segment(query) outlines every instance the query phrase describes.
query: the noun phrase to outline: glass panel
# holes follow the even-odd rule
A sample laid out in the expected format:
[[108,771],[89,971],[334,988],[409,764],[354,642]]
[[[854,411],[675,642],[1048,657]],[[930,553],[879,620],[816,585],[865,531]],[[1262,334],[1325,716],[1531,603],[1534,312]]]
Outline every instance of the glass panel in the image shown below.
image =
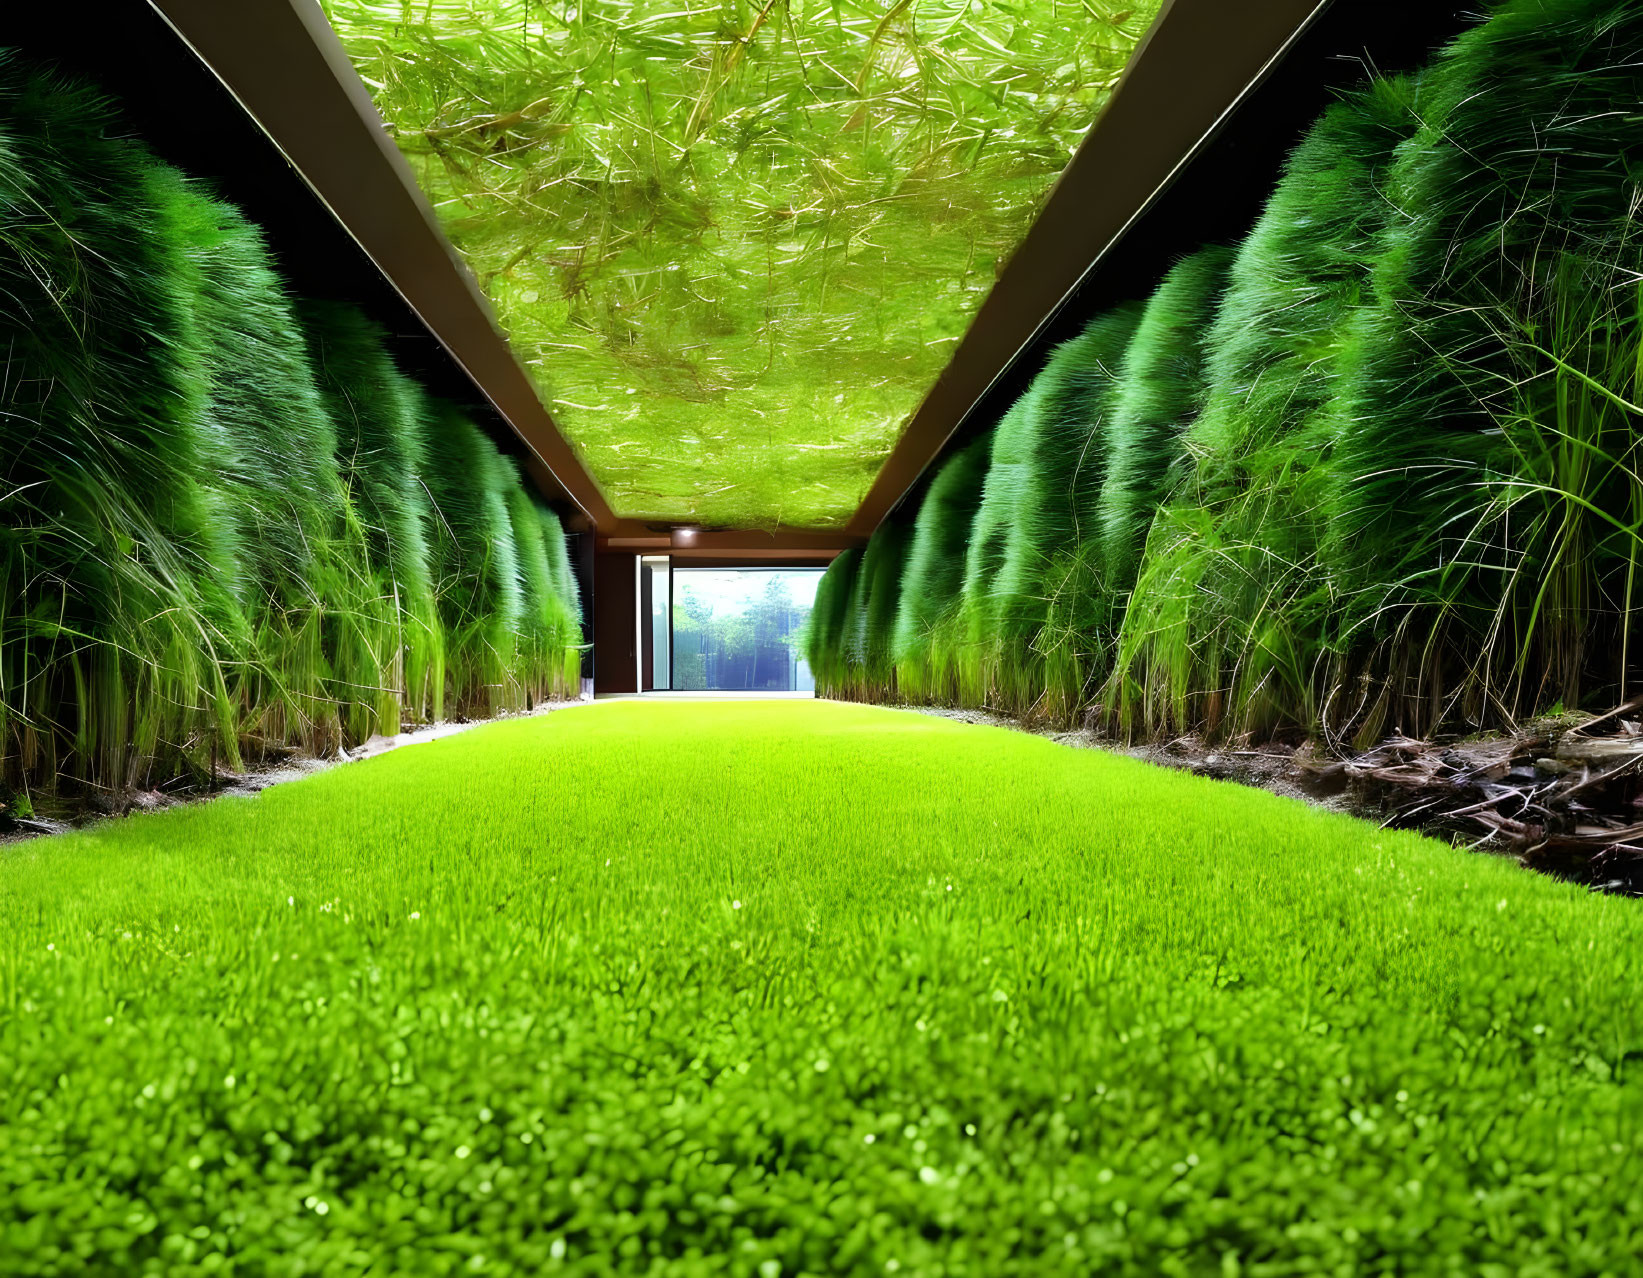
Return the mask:
[[677,690],[800,692],[814,691],[814,681],[797,638],[812,609],[821,571],[816,569],[711,569],[679,568],[674,570],[673,645],[673,688]]
[[647,557],[641,559],[641,607],[647,611],[641,618],[642,634],[642,662],[646,662],[644,689],[649,690],[666,690],[670,688],[672,647],[668,611],[671,595],[669,558],[665,556]]

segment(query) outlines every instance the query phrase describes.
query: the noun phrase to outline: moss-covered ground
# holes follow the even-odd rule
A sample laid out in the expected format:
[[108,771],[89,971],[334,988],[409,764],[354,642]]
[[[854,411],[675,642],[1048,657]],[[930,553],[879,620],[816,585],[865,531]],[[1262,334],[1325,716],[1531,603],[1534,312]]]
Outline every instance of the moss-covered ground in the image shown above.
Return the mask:
[[610,703],[482,728],[267,791],[0,850],[0,1273],[325,1273],[971,1274],[1626,1273],[1643,1249],[1643,1029],[1635,1007],[1643,918],[1632,901],[1588,895],[1502,862],[1249,791],[1012,733],[881,709],[794,702]]

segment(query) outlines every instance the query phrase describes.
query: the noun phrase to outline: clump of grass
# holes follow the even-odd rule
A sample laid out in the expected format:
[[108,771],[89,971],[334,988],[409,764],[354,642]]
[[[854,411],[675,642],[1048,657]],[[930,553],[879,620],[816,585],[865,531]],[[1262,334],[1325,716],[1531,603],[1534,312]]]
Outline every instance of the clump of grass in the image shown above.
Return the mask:
[[1144,307],[1123,311],[1123,350],[1100,352],[1100,436],[1090,451],[1100,450],[1087,492],[1074,496],[1073,508],[1083,516],[1049,559],[1040,587],[1045,603],[1032,650],[1044,673],[1036,710],[1057,721],[1069,721],[1088,700],[1094,682],[1109,669],[1115,633],[1135,577],[1136,566],[1155,508],[1181,464],[1180,435],[1200,405],[1203,393],[1202,336],[1218,305],[1230,261],[1231,251],[1211,246],[1182,261],[1167,276]]
[[506,499],[518,476],[493,443],[457,405],[437,401],[430,406],[426,481],[438,516],[433,548],[438,607],[450,643],[447,658],[451,707],[459,714],[482,715],[516,707],[522,701],[515,673],[524,602],[520,586],[518,550]]
[[352,616],[342,617],[343,635],[335,662],[340,701],[349,708],[351,735],[358,739],[375,730],[397,732],[401,707],[418,719],[436,719],[444,713],[445,637],[436,609],[430,542],[436,523],[426,483],[431,409],[426,394],[397,368],[387,350],[384,332],[355,307],[343,303],[306,301],[302,309],[314,362],[337,434],[340,465],[367,539],[375,586]]
[[560,651],[556,685],[562,690],[554,695],[572,696],[580,694],[584,644],[582,627],[584,615],[579,586],[571,560],[569,537],[560,518],[552,509],[538,502],[536,508],[548,564],[548,582],[556,604],[553,609]]
[[1145,307],[1119,367],[1106,419],[1104,476],[1095,505],[1095,521],[1091,534],[1101,547],[1103,577],[1109,590],[1123,596],[1132,588],[1146,537],[1158,505],[1180,473],[1185,457],[1180,437],[1200,412],[1205,394],[1204,340],[1216,318],[1235,254],[1230,249],[1209,246],[1183,260],[1168,273]]
[[[379,329],[345,305],[309,302],[299,316],[257,227],[208,191],[124,137],[112,107],[91,90],[0,55],[0,337],[7,345],[0,453],[0,784],[10,789],[119,789],[210,773],[291,744],[317,751],[439,714],[446,674],[427,546],[434,515],[423,483],[426,394],[394,367]],[[578,610],[560,528],[532,512],[540,550],[555,579],[531,656],[544,687],[568,687]],[[517,474],[485,470],[488,500],[520,491]],[[507,628],[519,624],[505,590],[493,598]]]
[[515,677],[528,708],[540,700],[565,696],[571,685],[570,654],[575,654],[579,668],[579,617],[573,616],[566,602],[549,547],[549,539],[556,531],[564,541],[556,518],[529,495],[517,479],[506,494],[511,533],[516,548],[521,605]]
[[0,325],[6,336],[5,413],[0,415],[0,543],[5,601],[0,610],[0,768],[13,783],[52,787],[62,780],[102,789],[129,786],[181,769],[205,772],[216,754],[237,763],[237,732],[222,672],[244,649],[248,627],[231,589],[241,574],[229,518],[207,475],[214,448],[204,415],[208,389],[198,367],[185,357],[188,300],[177,276],[183,265],[150,181],[154,161],[135,143],[112,135],[109,106],[95,92],[0,55]]
[[1098,535],[1098,498],[1106,479],[1121,369],[1143,312],[1139,305],[1130,304],[1094,318],[1079,337],[1058,346],[1022,401],[1023,464],[1008,482],[996,486],[999,516],[1007,529],[1003,557],[990,588],[993,642],[983,646],[983,663],[990,672],[988,695],[998,706],[1019,713],[1039,709],[1046,683],[1043,636],[1063,559],[1079,541]]
[[1416,130],[1414,82],[1385,79],[1328,109],[1289,158],[1274,193],[1231,264],[1222,302],[1204,337],[1202,410],[1182,435],[1183,470],[1148,531],[1104,696],[1109,713],[1129,732],[1269,733],[1314,724],[1324,677],[1331,597],[1317,557],[1325,526],[1320,499],[1340,426],[1338,400],[1343,348],[1368,281],[1388,212],[1383,188],[1395,148]]
[[345,632],[370,617],[391,633],[394,619],[382,617],[367,541],[339,471],[336,429],[314,374],[305,334],[259,229],[235,209],[168,166],[154,164],[148,171],[149,184],[182,262],[173,275],[188,338],[179,349],[206,387],[202,418],[211,441],[212,485],[231,518],[241,573],[233,586],[250,631],[228,679],[238,715],[241,750],[253,756],[269,745],[295,744],[322,755],[341,743],[341,730],[332,681]]
[[855,580],[861,566],[863,552],[860,548],[852,547],[843,551],[831,562],[819,581],[811,613],[805,628],[804,640],[807,663],[812,670],[818,692],[824,695],[840,695],[844,693],[848,669],[846,638],[853,619],[851,608],[855,590]]
[[580,627],[584,619],[584,611],[577,579],[570,552],[570,538],[560,516],[547,506],[539,503],[537,507],[549,560],[550,577],[555,593],[562,603],[576,642],[580,643]]
[[1638,97],[1643,14],[1612,0],[1537,0],[1506,4],[1442,54],[1433,68],[1420,133],[1400,151],[1389,186],[1396,212],[1385,231],[1370,304],[1360,313],[1344,395],[1346,412],[1323,552],[1342,597],[1343,682],[1366,690],[1340,707],[1339,727],[1369,736],[1390,724],[1415,733],[1449,717],[1476,724],[1626,685],[1639,522],[1643,507],[1635,466],[1640,252],[1630,117]]
[[895,515],[883,521],[869,540],[852,581],[843,647],[848,671],[846,686],[857,699],[880,700],[895,696],[894,629],[900,601],[904,565],[913,530],[911,524]]
[[1020,734],[872,707],[803,703],[624,703],[486,727],[268,790],[9,849],[0,864],[0,1179],[5,1268],[13,1274],[372,1269],[419,1275],[471,1269],[699,1274],[728,1254],[751,1272],[1042,1275],[1103,1273],[1601,1273],[1639,1251],[1634,1185],[1614,1170],[1643,1152],[1631,1029],[1643,920],[1632,901],[1593,895],[1488,858],[1258,793]]
[[951,645],[950,654],[937,656],[955,669],[955,688],[961,705],[986,705],[994,674],[993,664],[998,647],[998,620],[993,587],[1005,558],[1028,456],[1027,422],[1030,392],[1007,410],[992,432],[982,493],[965,552],[965,564],[956,616],[948,631],[933,638]]
[[919,504],[904,566],[892,645],[897,685],[902,694],[913,699],[947,701],[956,696],[955,673],[951,663],[952,647],[939,633],[955,624],[964,575],[965,551],[979,506],[992,445],[990,433],[977,437],[945,461]]

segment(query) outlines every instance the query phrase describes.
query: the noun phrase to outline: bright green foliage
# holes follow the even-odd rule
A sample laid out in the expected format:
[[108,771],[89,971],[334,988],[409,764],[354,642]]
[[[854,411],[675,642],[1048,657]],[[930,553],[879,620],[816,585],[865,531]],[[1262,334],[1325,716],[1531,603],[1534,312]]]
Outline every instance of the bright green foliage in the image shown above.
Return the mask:
[[996,1278],[1104,1274],[1590,1274],[1623,1272],[1643,1247],[1636,1179],[1617,1171],[1640,1156],[1635,1002],[1643,934],[1636,902],[1590,894],[1488,858],[1254,792],[1009,732],[874,708],[807,703],[625,703],[575,708],[416,747],[271,790],[5,850],[0,862],[0,1266],[7,1274],[257,1272],[721,1274],[727,1256],[753,1274],[942,1273]]
[[515,670],[525,601],[521,586],[519,556],[508,505],[508,491],[518,486],[518,474],[493,443],[459,407],[444,403],[431,405],[427,486],[439,514],[434,556],[439,612],[449,640],[453,710],[464,714],[493,713],[520,703]]
[[[85,89],[0,61],[0,337],[8,351],[6,403],[0,430],[0,785],[116,789],[242,763],[292,744],[320,751],[399,727],[402,710],[419,720],[438,717],[446,680],[427,541],[435,519],[422,476],[426,395],[394,367],[378,330],[349,307],[307,304],[300,320],[257,227],[128,139],[109,106]],[[574,598],[561,531],[536,522],[561,598],[531,660],[570,672]],[[487,479],[491,496],[518,489],[518,475],[498,470]]]
[[1042,504],[1065,511],[1058,522],[1037,511],[1022,542],[1041,546],[1025,597],[1031,599],[1032,655],[1009,663],[1031,673],[1029,693],[1017,702],[1056,721],[1069,721],[1084,704],[1096,679],[1110,667],[1115,633],[1153,515],[1181,461],[1180,435],[1202,404],[1202,336],[1217,309],[1231,258],[1230,250],[1207,247],[1176,265],[1144,307],[1125,307],[1095,320],[1080,340],[1066,344],[1045,369],[1048,439],[1054,441],[1039,472],[1054,475],[1070,455],[1078,458],[1077,471],[1063,483],[1040,485]]
[[1350,652],[1376,642],[1368,674],[1385,677],[1365,704],[1345,707],[1348,724],[1369,735],[1388,722],[1416,731],[1455,712],[1471,721],[1556,700],[1575,704],[1590,686],[1624,685],[1643,512],[1637,420],[1643,239],[1638,234],[1635,112],[1640,90],[1643,10],[1620,0],[1513,0],[1438,59],[1422,108],[1423,130],[1400,153],[1388,186],[1394,208],[1375,273],[1373,302],[1360,313],[1344,397],[1345,425],[1328,502],[1327,564],[1342,593]]
[[1125,350],[1103,425],[1105,464],[1091,535],[1100,543],[1105,589],[1122,596],[1132,588],[1146,536],[1158,507],[1185,460],[1180,436],[1197,416],[1205,395],[1203,339],[1216,317],[1234,253],[1212,246],[1190,256],[1168,273],[1149,302]]
[[865,547],[859,569],[854,575],[848,610],[845,652],[854,677],[871,689],[894,685],[894,634],[906,557],[913,533],[912,524],[894,515],[882,522]]
[[524,365],[620,514],[747,526],[844,524],[1036,212],[1042,197],[1094,119],[1158,7],[1157,0],[1027,0],[877,0],[858,6],[799,0],[779,6],[730,0],[690,8],[662,0],[596,0],[568,7],[527,0],[324,0],[324,7],[454,242],[478,276]]
[[[536,526],[535,541],[540,550],[525,548],[532,535],[517,522],[524,518],[519,503],[523,488],[509,494],[510,515],[516,520],[515,541],[519,547],[522,579],[531,578],[537,583],[527,590],[527,630],[538,624],[530,616],[542,618],[534,652],[549,681],[533,696],[574,696],[580,693],[582,618],[579,591],[569,557],[568,539],[556,513],[534,499],[530,503]],[[540,554],[540,568],[534,567]]]
[[997,649],[996,597],[993,587],[1004,561],[1028,455],[1029,438],[1026,431],[1030,394],[1009,408],[992,432],[987,470],[965,557],[961,593],[955,622],[941,638],[953,645],[953,656],[938,658],[954,665],[959,699],[967,704],[985,703],[993,672],[990,662]]
[[238,736],[298,744],[320,754],[336,746],[340,730],[332,672],[345,653],[358,647],[348,636],[379,623],[380,609],[366,541],[338,472],[335,427],[317,386],[303,331],[259,230],[238,212],[168,166],[153,164],[145,175],[158,209],[161,238],[179,251],[171,279],[186,335],[175,351],[207,391],[199,420],[210,441],[210,482],[231,520],[239,576],[232,584],[247,631],[235,647],[240,659],[226,676],[241,721]]
[[[1027,711],[1041,706],[1047,674],[1040,641],[1056,600],[1056,582],[1082,531],[1093,526],[1095,501],[1105,472],[1105,418],[1111,406],[1118,368],[1140,315],[1139,307],[1127,306],[1093,320],[1084,333],[1058,348],[1031,388],[998,423],[965,561],[961,600],[956,619],[933,639],[933,660],[957,667],[956,692],[961,701]],[[1050,683],[1062,670],[1061,652],[1050,661]]]
[[221,670],[243,650],[246,628],[231,591],[241,574],[229,517],[206,479],[213,445],[205,413],[209,387],[188,347],[185,263],[163,236],[150,158],[138,145],[110,137],[107,110],[94,93],[7,61],[0,62],[0,323],[6,347],[5,411],[0,416],[0,766],[10,773],[117,787],[146,778],[157,755],[208,765],[214,744],[235,759],[235,729]]
[[965,551],[980,503],[992,445],[991,433],[976,438],[945,461],[920,502],[904,566],[892,647],[898,687],[905,697],[947,701],[955,695],[950,645],[937,634],[956,622],[965,566]]
[[[1609,703],[1637,692],[1638,563],[1642,555],[1643,254],[1632,121],[1642,88],[1643,10],[1616,0],[1511,0],[1413,78],[1377,81],[1326,112],[1288,162],[1273,196],[1229,267],[1218,249],[1191,258],[1161,284],[1117,377],[1096,467],[1103,478],[1095,521],[1041,568],[1030,548],[1053,543],[1085,505],[1063,501],[1048,533],[1024,493],[1033,430],[1054,380],[1043,374],[1002,421],[966,561],[963,700],[1066,719],[1091,706],[1129,731],[1254,735],[1323,731],[1334,741],[1498,725],[1554,704]],[[1102,361],[1067,354],[1094,379]]]
[[521,606],[516,676],[528,706],[545,697],[566,697],[579,673],[579,620],[573,617],[555,579],[555,569],[548,548],[546,520],[554,520],[554,531],[558,531],[556,519],[536,503],[517,482],[506,495],[511,533],[516,550]]
[[819,582],[804,639],[807,662],[813,672],[817,689],[836,688],[841,689],[849,667],[846,644],[853,618],[851,608],[855,590],[855,580],[861,566],[863,551],[858,548],[848,548],[833,559]]
[[1112,422],[1120,388],[1119,376],[1143,310],[1128,304],[1093,319],[1080,336],[1057,347],[1023,402],[1027,452],[1014,509],[1005,515],[1008,531],[1004,560],[992,585],[998,630],[997,648],[985,655],[993,701],[1012,710],[1060,715],[1081,696],[1088,657],[1108,623],[1107,590],[1092,587],[1069,589],[1069,578],[1080,543],[1099,535],[1099,503],[1112,449]]
[[1415,85],[1399,80],[1377,82],[1327,110],[1289,159],[1274,194],[1236,255],[1223,303],[1206,336],[1207,403],[1184,439],[1192,467],[1157,519],[1145,548],[1144,567],[1124,619],[1110,706],[1127,728],[1153,732],[1178,731],[1197,726],[1263,734],[1282,724],[1313,724],[1330,600],[1316,559],[1323,526],[1320,495],[1336,433],[1342,346],[1368,279],[1387,209],[1383,183],[1396,146],[1415,132]]
[[558,516],[546,506],[538,505],[538,514],[543,526],[543,535],[549,562],[550,579],[573,632],[577,632],[583,621],[584,614],[579,587],[570,556],[568,536]]
[[584,651],[590,650],[580,587],[570,554],[570,538],[558,514],[540,504],[537,511],[543,524],[544,541],[549,560],[551,579],[561,606],[561,622],[567,645],[562,661],[563,681],[567,696],[580,694]]
[[[393,364],[380,328],[355,308],[344,304],[309,302],[304,307],[313,356],[338,435],[340,464],[368,536],[373,563],[379,566],[374,594],[377,625],[367,623],[354,631],[353,660],[339,663],[339,676],[354,687],[360,700],[385,724],[394,722],[399,687],[409,693],[407,709],[417,716],[439,717],[442,709],[446,654],[435,609],[429,542],[435,520],[425,479],[429,407],[424,392]],[[396,670],[396,653],[405,653],[404,672]],[[370,683],[373,668],[381,674]]]

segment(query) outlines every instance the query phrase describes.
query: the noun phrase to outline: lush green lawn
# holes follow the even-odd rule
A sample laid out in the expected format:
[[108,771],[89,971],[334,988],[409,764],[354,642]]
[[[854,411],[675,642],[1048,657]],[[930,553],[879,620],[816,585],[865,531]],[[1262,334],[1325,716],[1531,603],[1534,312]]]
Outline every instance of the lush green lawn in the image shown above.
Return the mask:
[[485,728],[241,799],[112,824],[97,833],[0,849],[0,1274],[505,1272],[1086,1274],[1435,1272],[1555,1275],[1633,1271],[1643,1244],[1643,1025],[1636,1010],[1643,913],[1483,857],[1311,811],[1290,802],[1008,732],[822,702],[606,704]]

